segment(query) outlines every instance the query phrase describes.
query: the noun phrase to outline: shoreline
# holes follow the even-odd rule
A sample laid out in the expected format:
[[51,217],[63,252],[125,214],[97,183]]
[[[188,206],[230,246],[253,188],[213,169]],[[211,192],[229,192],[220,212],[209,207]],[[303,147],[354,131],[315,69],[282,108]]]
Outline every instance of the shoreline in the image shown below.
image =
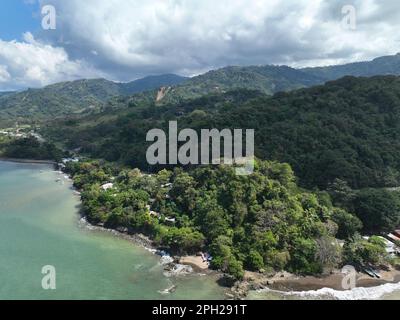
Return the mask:
[[[169,273],[174,276],[181,276],[187,274],[184,269],[182,273],[170,273],[175,268],[179,266],[188,266],[193,269],[188,273],[203,274],[210,276],[215,276],[220,286],[227,289],[225,295],[226,299],[231,300],[242,300],[246,299],[251,291],[267,290],[278,291],[283,293],[300,292],[304,293],[317,291],[323,289],[330,289],[345,292],[346,290],[342,288],[342,281],[345,275],[340,270],[336,270],[330,274],[318,276],[301,276],[285,272],[278,272],[271,276],[255,272],[246,271],[244,279],[240,281],[236,281],[232,286],[223,285],[225,276],[221,271],[213,270],[205,267],[200,257],[194,256],[171,256],[172,262],[162,263],[162,258],[160,255],[160,262],[163,266],[164,272]],[[114,236],[124,239],[133,243],[133,244],[141,247],[155,255],[160,251],[149,237],[138,233],[129,234],[127,229],[122,230],[105,228],[104,226],[94,225],[88,221],[85,215],[81,210],[79,223],[84,223],[84,227],[88,230],[106,232],[110,233]],[[381,271],[382,279],[371,278],[366,274],[357,272],[357,288],[369,288],[378,287],[387,284],[400,284],[400,270],[393,269],[389,271]],[[72,177],[64,171],[60,170],[64,175],[68,175],[70,181],[73,181]],[[72,189],[80,193],[81,191],[76,189],[72,183]]]
[[[336,270],[330,274],[318,276],[300,276],[285,272],[279,272],[272,276],[268,276],[254,272],[246,272],[244,280],[235,284],[231,290],[236,299],[246,299],[249,293],[266,290],[274,291],[283,294],[300,294],[305,295],[326,289],[345,293],[351,291],[342,287],[342,282],[345,276],[340,270]],[[363,273],[357,272],[356,277],[356,286],[354,289],[360,288],[364,289],[375,288],[388,284],[396,284],[400,285],[400,270],[392,269],[388,271],[381,271],[381,279],[373,278]]]
[[[189,256],[171,256],[168,252],[163,256],[159,254],[162,250],[156,247],[150,238],[140,233],[132,234],[124,230],[110,229],[103,226],[90,224],[85,215],[81,213],[78,222],[78,226],[84,228],[89,231],[110,233],[113,236],[130,242],[134,245],[142,248],[150,253],[159,257],[159,264],[163,267],[164,275],[167,277],[178,277],[188,275],[199,275],[214,276],[217,282],[225,276],[222,273],[208,268],[201,268],[195,263],[190,263],[183,260]],[[227,291],[225,299],[231,297]],[[189,258],[195,258],[197,257],[191,256]]]
[[[301,292],[305,293],[323,289],[330,289],[340,291],[346,291],[341,285],[344,275],[338,270],[328,275],[316,276],[300,276],[284,272],[277,272],[274,276],[269,276],[259,273],[246,271],[244,279],[236,282],[233,286],[228,287],[222,284],[225,276],[222,272],[210,269],[203,264],[200,257],[194,256],[170,256],[171,260],[166,263],[162,263],[162,256],[160,256],[160,264],[162,264],[164,271],[168,273],[172,276],[180,276],[188,274],[201,274],[215,277],[220,286],[226,288],[226,299],[241,300],[246,299],[250,291],[270,290],[285,293]],[[127,228],[115,229],[110,229],[100,225],[94,225],[87,221],[85,214],[81,211],[77,222],[80,227],[85,228],[90,231],[98,231],[110,233],[114,236],[124,239],[156,255],[160,250],[155,246],[153,241],[148,237],[142,234],[134,233],[129,233]],[[400,270],[393,269],[389,271],[381,271],[382,279],[374,279],[363,273],[357,273],[357,288],[366,288],[377,287],[387,284],[400,284]],[[0,157],[0,161],[9,162],[40,164],[58,165],[55,161],[43,160],[17,159]],[[69,174],[59,169],[58,173],[68,177],[71,182],[71,189],[76,192],[74,195],[80,197],[80,191],[73,186],[73,180]],[[171,270],[180,270],[177,266],[189,266],[192,270],[189,272],[171,272]],[[81,199],[79,200],[82,205]]]
[[58,163],[52,160],[43,160],[27,159],[9,158],[0,156],[0,161],[7,162],[21,163],[34,164],[42,164],[55,165]]
[[[161,248],[155,246],[153,240],[141,233],[129,233],[128,228],[122,228],[124,227],[113,229],[104,227],[103,225],[96,225],[89,222],[84,212],[80,208],[78,225],[90,231],[97,231],[110,233],[114,236],[121,238],[141,247],[155,255],[159,255],[162,258],[157,252],[165,251]],[[209,269],[208,265],[202,261],[201,257],[197,256],[181,256],[175,255],[173,256],[166,252],[168,257],[171,257],[174,261],[164,264],[165,271],[171,271],[171,266],[179,266],[183,265],[192,268],[193,272],[199,274],[215,275],[222,279],[225,275],[220,271]],[[68,179],[71,183],[71,188],[74,192],[74,196],[80,197],[82,191],[73,186],[73,178],[67,173],[60,169],[58,173],[68,177]],[[80,203],[82,206],[82,201],[80,198]],[[175,274],[179,276],[179,273]]]
[[136,245],[140,246],[149,251],[158,250],[153,244],[151,239],[150,239],[144,235],[140,234],[132,234],[114,229],[110,229],[99,225],[94,225],[90,223],[87,219],[85,215],[80,214],[78,224],[79,226],[84,228],[90,231],[97,231],[111,233],[113,236],[127,240],[135,244]]
[[[285,272],[278,272],[273,276],[268,276],[255,272],[246,271],[245,277],[242,281],[238,281],[229,287],[219,284],[222,288],[226,288],[225,299],[230,300],[245,300],[251,292],[267,290],[288,294],[299,293],[305,294],[324,289],[329,289],[342,292],[349,291],[342,287],[342,281],[345,275],[338,270],[330,274],[318,276],[301,276]],[[225,276],[222,272],[210,269],[201,261],[201,257],[195,256],[169,256],[174,260],[165,264],[161,263],[162,258],[160,255],[160,262],[163,266],[164,272],[169,273],[175,267],[184,265],[192,268],[191,272],[173,273],[172,276],[180,276],[190,274],[196,274],[216,277],[217,281],[223,280]],[[111,233],[112,235],[129,241],[136,245],[141,247],[155,255],[159,249],[154,245],[152,240],[143,234],[130,234],[125,231],[116,230],[94,225],[87,221],[85,216],[81,215],[80,223],[84,222],[84,226],[91,231],[98,231]],[[357,272],[356,288],[372,288],[379,287],[386,284],[400,284],[400,270],[393,269],[389,271],[381,271],[382,279],[372,278],[362,272]]]

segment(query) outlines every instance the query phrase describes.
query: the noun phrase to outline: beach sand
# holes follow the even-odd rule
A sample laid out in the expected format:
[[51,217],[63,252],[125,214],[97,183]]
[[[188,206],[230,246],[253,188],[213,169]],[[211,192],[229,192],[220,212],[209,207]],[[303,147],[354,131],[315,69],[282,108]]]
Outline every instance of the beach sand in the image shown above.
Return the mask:
[[179,261],[180,264],[189,265],[198,270],[207,270],[208,268],[208,263],[203,261],[202,257],[200,256],[183,256],[185,257],[181,257]]

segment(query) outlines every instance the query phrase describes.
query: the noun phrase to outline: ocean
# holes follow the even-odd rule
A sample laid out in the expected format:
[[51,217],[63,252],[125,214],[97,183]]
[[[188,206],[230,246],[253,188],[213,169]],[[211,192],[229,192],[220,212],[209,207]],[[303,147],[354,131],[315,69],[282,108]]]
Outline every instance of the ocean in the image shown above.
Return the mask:
[[[79,223],[79,197],[74,194],[71,183],[62,174],[55,172],[50,165],[45,165],[5,162],[0,162],[0,284],[0,299],[94,299],[98,300],[115,299],[191,299],[195,300],[208,299],[221,299],[225,297],[223,288],[218,285],[215,277],[196,274],[174,277],[166,277],[159,257],[125,239],[119,238],[107,232],[89,230]],[[55,290],[42,285],[47,273],[43,274],[42,269],[47,265],[55,268]],[[176,286],[176,292],[166,294],[165,289]]]

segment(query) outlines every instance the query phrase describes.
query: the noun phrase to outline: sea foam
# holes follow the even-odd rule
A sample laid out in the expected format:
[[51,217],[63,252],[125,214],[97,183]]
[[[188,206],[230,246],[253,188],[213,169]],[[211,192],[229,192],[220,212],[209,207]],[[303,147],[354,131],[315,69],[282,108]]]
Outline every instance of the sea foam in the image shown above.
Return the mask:
[[304,291],[291,291],[287,292],[269,289],[268,288],[256,291],[260,293],[264,292],[268,292],[277,293],[283,296],[296,296],[300,298],[309,299],[322,299],[351,300],[376,300],[381,298],[385,295],[398,291],[400,292],[400,283],[389,283],[374,287],[358,287],[351,290],[342,291],[329,288],[323,288],[318,290]]

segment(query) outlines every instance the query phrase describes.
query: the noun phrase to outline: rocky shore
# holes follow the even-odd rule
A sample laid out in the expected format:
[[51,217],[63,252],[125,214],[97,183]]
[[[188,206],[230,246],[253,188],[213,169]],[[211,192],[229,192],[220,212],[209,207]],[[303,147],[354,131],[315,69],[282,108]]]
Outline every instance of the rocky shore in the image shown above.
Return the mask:
[[[215,271],[209,269],[207,264],[202,261],[201,257],[195,256],[176,256],[172,257],[165,252],[156,247],[150,238],[142,234],[131,233],[127,228],[108,229],[101,225],[93,225],[89,223],[83,213],[78,224],[90,230],[95,231],[109,232],[115,236],[122,238],[142,247],[154,254],[160,255],[160,263],[163,267],[165,276],[169,277],[178,276],[182,276],[194,273],[210,275],[214,276],[220,285],[227,288],[226,298],[233,300],[241,300],[246,299],[250,291],[254,291],[267,289],[285,292],[301,292],[317,290],[328,288],[336,290],[343,291],[342,281],[345,275],[340,272],[340,270],[336,270],[330,274],[321,276],[299,276],[286,272],[279,272],[273,275],[268,275],[260,273],[246,271],[243,280],[233,283],[231,278],[227,277],[223,273]],[[368,275],[361,273],[357,273],[357,287],[373,287],[390,283],[396,283],[400,282],[400,270],[391,269],[387,271],[381,271],[381,279],[372,279]],[[75,193],[79,196],[79,191]]]
[[127,229],[123,228],[115,229],[110,229],[100,225],[94,225],[87,221],[86,217],[82,214],[79,221],[79,225],[91,231],[99,231],[111,233],[113,235],[122,238],[131,242],[137,245],[141,246],[150,251],[157,251],[157,249],[155,248],[151,239],[142,234],[130,234]]
[[[242,281],[235,283],[231,290],[231,294],[234,299],[245,299],[250,291],[255,291],[267,289],[284,292],[303,292],[319,290],[326,288],[328,288],[339,291],[343,291],[348,290],[343,287],[342,283],[345,276],[340,270],[336,270],[329,274],[318,276],[299,276],[286,272],[280,272],[270,276],[254,272],[246,272],[244,279]],[[389,270],[380,272],[381,276],[381,279],[372,278],[363,273],[356,273],[356,287],[366,288],[375,287],[386,284],[395,284],[400,282],[400,270],[391,269]]]

